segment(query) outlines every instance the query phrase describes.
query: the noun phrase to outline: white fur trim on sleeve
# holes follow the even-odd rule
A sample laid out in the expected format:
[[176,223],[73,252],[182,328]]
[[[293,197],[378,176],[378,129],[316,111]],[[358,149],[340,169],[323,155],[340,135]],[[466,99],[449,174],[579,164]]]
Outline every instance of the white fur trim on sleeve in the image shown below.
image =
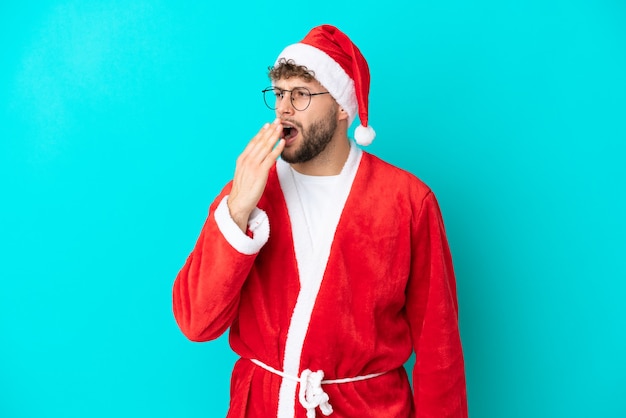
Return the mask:
[[253,209],[248,225],[249,230],[253,233],[253,239],[243,233],[231,217],[227,204],[228,194],[221,201],[215,211],[215,219],[218,227],[229,244],[239,252],[246,255],[257,254],[269,238],[269,220],[266,213],[262,210],[258,208]]

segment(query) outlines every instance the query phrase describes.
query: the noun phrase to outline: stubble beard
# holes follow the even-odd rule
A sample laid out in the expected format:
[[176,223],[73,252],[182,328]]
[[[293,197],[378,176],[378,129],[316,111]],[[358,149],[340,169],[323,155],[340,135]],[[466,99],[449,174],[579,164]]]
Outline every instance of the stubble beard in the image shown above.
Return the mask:
[[302,136],[301,145],[290,154],[283,150],[281,157],[284,161],[290,164],[296,164],[310,161],[315,158],[323,152],[331,141],[337,128],[337,122],[336,118],[337,110],[333,107],[326,116],[314,122],[305,130],[301,124],[294,121],[292,122],[298,129]]

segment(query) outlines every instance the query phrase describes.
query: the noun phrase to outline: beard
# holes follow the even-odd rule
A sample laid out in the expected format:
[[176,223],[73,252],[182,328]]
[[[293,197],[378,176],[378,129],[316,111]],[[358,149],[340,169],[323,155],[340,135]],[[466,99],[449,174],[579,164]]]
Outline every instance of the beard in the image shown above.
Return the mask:
[[336,118],[337,110],[333,105],[327,115],[314,122],[306,129],[299,122],[291,121],[298,129],[302,136],[302,140],[300,146],[291,153],[287,153],[284,149],[280,157],[289,164],[295,164],[307,162],[313,159],[322,153],[331,141],[337,128],[337,122]]

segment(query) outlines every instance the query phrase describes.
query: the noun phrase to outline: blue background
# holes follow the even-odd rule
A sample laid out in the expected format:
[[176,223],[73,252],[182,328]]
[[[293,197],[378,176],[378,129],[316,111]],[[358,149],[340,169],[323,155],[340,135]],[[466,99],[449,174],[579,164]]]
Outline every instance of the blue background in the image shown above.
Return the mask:
[[591,0],[344,2],[202,2],[163,0],[51,1],[3,1],[0,10],[0,417],[221,417],[227,411],[230,370],[235,359],[224,338],[203,345],[185,341],[171,314],[171,285],[194,243],[212,200],[232,174],[236,157],[261,124],[273,118],[262,102],[260,90],[268,84],[266,69],[283,47],[301,39],[312,26],[331,22],[349,34],[369,60],[372,74],[370,121],[379,134],[368,150],[422,178],[436,191],[443,213],[456,266],[470,410],[472,417],[626,417],[625,205],[626,81],[626,3],[616,0]]

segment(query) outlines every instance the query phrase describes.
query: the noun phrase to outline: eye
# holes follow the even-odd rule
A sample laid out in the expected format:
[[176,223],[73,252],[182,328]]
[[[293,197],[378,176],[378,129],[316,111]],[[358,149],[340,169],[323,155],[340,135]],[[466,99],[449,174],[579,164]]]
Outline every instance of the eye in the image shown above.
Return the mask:
[[273,93],[276,99],[282,99],[284,96],[284,92],[282,90],[275,88],[273,89]]
[[299,99],[308,98],[310,95],[309,91],[303,88],[297,88],[293,90],[292,94],[294,98],[295,99]]

